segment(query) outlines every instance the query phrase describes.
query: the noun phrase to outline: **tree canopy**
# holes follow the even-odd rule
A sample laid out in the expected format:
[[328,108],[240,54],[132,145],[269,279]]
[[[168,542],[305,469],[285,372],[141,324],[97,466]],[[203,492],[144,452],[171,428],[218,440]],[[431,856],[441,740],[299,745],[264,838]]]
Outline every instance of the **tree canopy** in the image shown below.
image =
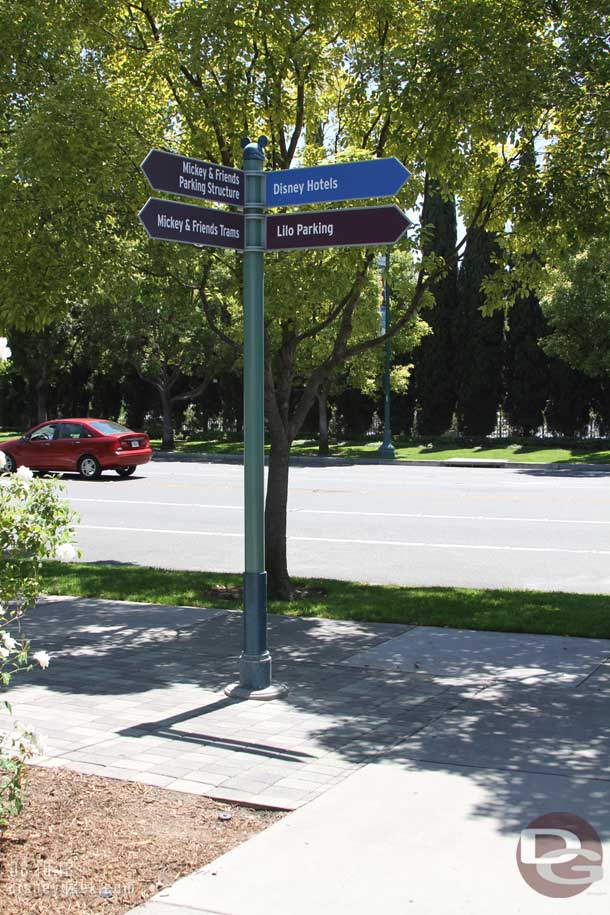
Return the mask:
[[[230,350],[240,340],[239,267],[231,253],[215,255],[215,270],[207,270],[208,254],[194,250],[156,254],[135,218],[149,191],[137,165],[153,145],[229,165],[239,165],[240,137],[268,135],[269,168],[396,154],[414,173],[396,201],[410,209],[418,207],[427,174],[448,198],[454,195],[470,232],[493,232],[498,260],[511,267],[490,272],[485,281],[486,309],[503,308],[541,283],[545,264],[554,266],[593,235],[607,238],[610,221],[608,169],[608,9],[578,0],[377,0],[365,6],[352,0],[296,0],[288,5],[265,0],[42,0],[33,6],[7,0],[0,6],[0,52],[7,65],[0,79],[0,200],[4,217],[0,227],[0,321],[2,328],[38,326],[90,301],[124,301],[144,315],[152,300],[167,315],[188,301],[193,323]],[[364,375],[386,338],[378,336],[375,250],[267,256],[266,399],[271,441],[268,533],[280,593],[290,593],[284,552],[288,447],[322,387],[346,368]],[[389,336],[400,350],[412,347],[424,329],[417,316],[464,254],[464,238],[440,253],[426,248],[420,224],[400,243],[394,262],[404,264],[404,282],[397,282]],[[200,370],[183,351],[190,376]]]
[[542,301],[543,309],[552,331],[544,340],[543,345],[546,352],[560,358],[573,367],[581,370],[593,377],[610,376],[610,241],[605,238],[592,240],[581,252],[568,258],[559,267],[549,270],[548,289]]

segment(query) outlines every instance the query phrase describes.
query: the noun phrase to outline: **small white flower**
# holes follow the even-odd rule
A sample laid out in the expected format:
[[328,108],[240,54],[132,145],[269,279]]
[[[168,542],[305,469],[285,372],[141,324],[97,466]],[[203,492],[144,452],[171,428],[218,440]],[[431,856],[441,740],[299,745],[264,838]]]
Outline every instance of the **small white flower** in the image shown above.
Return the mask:
[[33,660],[37,662],[41,668],[45,669],[49,667],[50,658],[49,654],[45,651],[38,651],[32,655]]
[[16,475],[18,479],[24,482],[28,482],[33,479],[33,473],[31,469],[25,466],[21,466],[17,471]]
[[0,632],[0,638],[5,648],[9,650],[9,651],[14,650],[17,644],[16,640],[6,632]]
[[31,751],[33,755],[41,757],[46,755],[48,751],[48,746],[46,740],[39,735],[29,731],[28,736]]
[[11,358],[12,352],[8,346],[8,342],[6,337],[0,337],[0,362],[7,361]]
[[77,557],[77,553],[74,547],[68,542],[57,547],[55,554],[55,558],[61,561],[69,562],[74,561]]
[[4,647],[0,647],[0,659],[7,659],[9,656],[9,652],[8,648]]
[[0,471],[2,471],[6,466],[6,458],[4,452],[0,451]]

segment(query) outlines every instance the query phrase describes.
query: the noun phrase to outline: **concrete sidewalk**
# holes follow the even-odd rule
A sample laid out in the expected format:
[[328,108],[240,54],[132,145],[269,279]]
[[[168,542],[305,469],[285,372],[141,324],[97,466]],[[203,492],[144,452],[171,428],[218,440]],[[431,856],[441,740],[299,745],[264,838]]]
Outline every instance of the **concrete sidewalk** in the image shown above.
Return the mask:
[[[332,915],[403,915],[410,912],[419,915],[487,915],[491,910],[498,915],[557,913],[562,903],[571,915],[594,915],[608,911],[608,879],[570,900],[549,899],[535,892],[522,879],[516,866],[517,832],[542,810],[577,811],[598,828],[610,825],[606,782],[598,780],[550,778],[534,773],[512,773],[467,769],[457,764],[399,762],[369,764],[334,789],[162,893],[148,903],[132,911],[134,915],[310,915],[317,912]],[[516,801],[515,809],[503,805],[509,796]]]
[[610,669],[605,663],[579,687],[542,682],[535,684],[497,682],[432,722],[301,809],[133,911],[133,915],[247,915],[331,913],[335,915],[387,915],[457,913],[465,915],[557,913],[561,905],[573,915],[591,915],[608,911],[610,879],[606,876],[577,897],[563,900],[540,895],[524,882],[517,867],[516,854],[521,830],[544,813],[572,812],[590,822],[602,839],[606,856],[610,853],[610,731],[608,724]]
[[[47,738],[47,753],[39,762],[221,798],[294,810],[288,817],[134,911],[141,915],[236,915],[328,913],[487,913],[556,911],[558,903],[529,889],[514,863],[519,831],[544,812],[567,811],[583,816],[603,838],[610,837],[610,727],[610,641],[270,617],[270,639],[277,678],[290,684],[288,697],[267,704],[226,699],[222,687],[235,677],[241,616],[233,612],[60,598],[45,600],[27,619],[37,644],[53,653],[52,667],[16,684],[9,692],[17,718]],[[607,910],[609,885],[606,878],[564,904],[574,914]]]

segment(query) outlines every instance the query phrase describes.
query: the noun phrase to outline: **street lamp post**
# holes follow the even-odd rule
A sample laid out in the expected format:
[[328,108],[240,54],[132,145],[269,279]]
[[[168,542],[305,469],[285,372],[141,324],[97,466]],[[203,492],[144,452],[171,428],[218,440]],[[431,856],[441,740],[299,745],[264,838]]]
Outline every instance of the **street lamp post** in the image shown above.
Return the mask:
[[[384,414],[383,441],[377,452],[381,458],[395,458],[395,450],[392,442],[391,427],[391,415],[390,411],[391,403],[390,375],[391,367],[391,341],[386,339],[385,348],[384,391]],[[390,262],[390,254],[388,250],[387,254],[378,256],[377,263],[383,278],[383,306],[384,312],[383,331],[384,335],[390,327],[390,299],[388,278]]]

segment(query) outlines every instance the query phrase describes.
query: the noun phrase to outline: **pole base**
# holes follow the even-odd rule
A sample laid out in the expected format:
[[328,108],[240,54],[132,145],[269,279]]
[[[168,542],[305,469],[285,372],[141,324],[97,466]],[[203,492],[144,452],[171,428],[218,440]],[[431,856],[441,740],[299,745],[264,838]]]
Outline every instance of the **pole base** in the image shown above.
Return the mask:
[[263,689],[252,689],[242,686],[238,683],[228,685],[224,690],[225,694],[230,698],[241,699],[247,699],[261,701],[268,701],[281,698],[288,693],[288,687],[283,684],[272,684]]
[[239,685],[249,690],[262,690],[267,688],[271,685],[272,677],[272,673],[271,656],[267,650],[262,653],[249,655],[243,651],[239,659]]
[[262,701],[277,699],[287,694],[288,688],[282,684],[272,684],[271,679],[271,657],[268,651],[258,655],[247,655],[243,652],[239,660],[239,682],[228,685],[224,691],[228,697],[239,699],[250,699]]
[[390,443],[383,443],[378,449],[377,453],[379,457],[388,458],[395,458],[395,450],[393,445],[390,441]]

